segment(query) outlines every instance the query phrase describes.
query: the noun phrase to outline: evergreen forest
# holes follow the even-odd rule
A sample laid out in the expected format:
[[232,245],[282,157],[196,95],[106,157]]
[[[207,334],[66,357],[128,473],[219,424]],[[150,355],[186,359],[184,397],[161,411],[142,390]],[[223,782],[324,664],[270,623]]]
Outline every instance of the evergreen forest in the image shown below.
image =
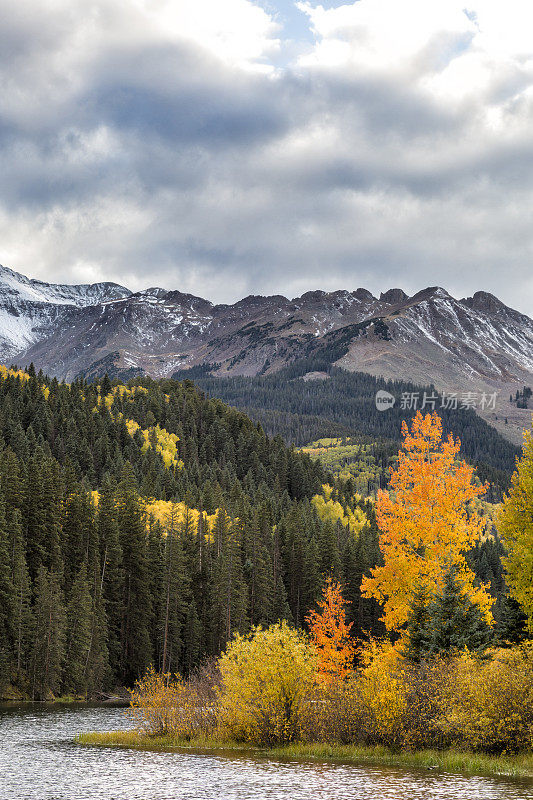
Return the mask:
[[[210,398],[190,381],[135,379],[124,385],[105,376],[99,385],[78,380],[70,385],[49,379],[31,366],[26,370],[0,368],[0,696],[5,698],[102,697],[122,686],[131,686],[152,664],[157,671],[188,674],[207,659],[217,657],[234,634],[282,620],[301,628],[330,576],[342,582],[354,638],[383,634],[379,603],[361,594],[362,577],[381,561],[373,500],[357,492],[353,474],[334,475],[307,454],[286,445],[280,435],[269,437],[260,424],[219,400]],[[504,637],[523,624],[505,598],[499,540],[490,534],[468,556],[479,581],[488,582],[496,601],[494,638]]]
[[[419,409],[425,397],[438,395],[432,385],[420,386],[404,381],[390,381],[360,372],[349,372],[334,366],[325,359],[310,358],[301,360],[273,374],[250,377],[224,377],[216,373],[217,365],[204,365],[174,374],[177,379],[190,378],[207,393],[243,411],[254,420],[259,422],[270,436],[280,435],[288,442],[301,446],[326,438],[349,438],[361,445],[370,445],[374,462],[380,466],[383,475],[388,475],[392,457],[397,454],[403,421],[409,421],[415,414],[414,400],[402,404],[401,396],[415,397]],[[500,500],[509,483],[520,450],[480,417],[472,408],[461,408],[460,396],[456,408],[440,408],[440,400],[425,408],[426,413],[435,410],[442,417],[445,434],[452,433],[461,439],[461,456],[476,467],[480,480],[491,482],[494,501]],[[395,406],[384,411],[376,408],[375,397],[380,389],[395,395]],[[303,380],[309,373],[322,375],[322,379]]]

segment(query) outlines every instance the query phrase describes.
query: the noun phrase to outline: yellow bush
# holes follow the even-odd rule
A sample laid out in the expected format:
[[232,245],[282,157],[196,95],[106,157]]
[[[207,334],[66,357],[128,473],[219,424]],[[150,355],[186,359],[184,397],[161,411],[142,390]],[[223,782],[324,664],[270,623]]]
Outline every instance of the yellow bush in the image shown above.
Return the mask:
[[316,655],[306,636],[283,621],[266,629],[255,627],[248,636],[237,635],[229,644],[219,663],[222,681],[220,692],[221,727],[233,738],[263,744],[273,744],[289,742],[298,737],[302,713],[306,702],[313,689],[316,661]]
[[533,642],[518,647],[496,650],[487,658],[481,659],[467,652],[461,655],[456,661],[445,688],[440,726],[451,742],[471,749],[492,752],[512,752],[533,748]]
[[362,665],[359,677],[359,694],[365,720],[365,731],[367,740],[394,746],[401,744],[404,727],[403,722],[406,709],[406,695],[404,683],[404,663],[399,646],[394,646],[387,640],[379,641],[371,640],[363,649],[361,655]]
[[130,712],[136,727],[139,731],[152,735],[166,735],[172,732],[174,728],[174,719],[182,688],[182,683],[177,676],[173,677],[169,674],[157,673],[151,665],[145,676],[137,681],[131,693]]

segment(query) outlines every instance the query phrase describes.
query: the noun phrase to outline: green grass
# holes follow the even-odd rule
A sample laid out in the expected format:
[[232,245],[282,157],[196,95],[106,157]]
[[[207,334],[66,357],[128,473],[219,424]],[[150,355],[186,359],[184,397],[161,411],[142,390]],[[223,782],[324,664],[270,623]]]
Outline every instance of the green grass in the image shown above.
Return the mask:
[[153,751],[176,751],[185,750],[206,751],[247,752],[278,759],[327,761],[348,764],[361,764],[391,766],[422,769],[434,769],[449,772],[477,775],[523,777],[533,778],[533,753],[497,756],[452,750],[435,751],[431,750],[393,752],[385,747],[377,746],[341,745],[320,743],[306,744],[297,743],[266,750],[250,745],[208,737],[199,737],[191,741],[169,736],[149,736],[133,731],[114,731],[110,732],[78,734],[76,742],[84,745],[125,747]]
[[270,750],[272,756],[283,758],[295,758],[352,763],[434,769],[450,772],[481,775],[501,775],[517,777],[533,777],[533,752],[516,755],[492,755],[454,750],[393,751],[381,746],[340,745],[320,743],[304,744],[297,743]]

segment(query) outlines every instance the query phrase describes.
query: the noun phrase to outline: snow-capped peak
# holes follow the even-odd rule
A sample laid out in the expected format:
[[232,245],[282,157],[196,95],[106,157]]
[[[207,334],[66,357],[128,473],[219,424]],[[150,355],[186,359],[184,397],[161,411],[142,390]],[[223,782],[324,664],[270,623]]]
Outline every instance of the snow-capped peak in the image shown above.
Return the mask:
[[60,284],[52,284],[29,278],[10,269],[0,265],[0,297],[35,303],[51,303],[57,305],[73,305],[79,307],[96,304],[105,300],[108,301],[128,296],[132,293],[126,288],[114,283],[106,282],[76,285]]

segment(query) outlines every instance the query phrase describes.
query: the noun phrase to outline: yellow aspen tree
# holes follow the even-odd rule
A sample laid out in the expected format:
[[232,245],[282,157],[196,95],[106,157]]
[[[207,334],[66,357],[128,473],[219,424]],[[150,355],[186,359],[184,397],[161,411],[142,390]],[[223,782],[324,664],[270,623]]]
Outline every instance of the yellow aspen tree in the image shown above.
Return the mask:
[[504,562],[507,572],[506,580],[510,588],[510,592],[527,616],[529,631],[533,632],[533,432],[527,430],[524,434],[524,445],[523,454],[512,477],[510,490],[504,500],[498,522],[498,529],[502,534],[508,555]]
[[484,530],[484,521],[475,508],[475,500],[486,491],[486,487],[473,484],[474,468],[458,458],[460,440],[450,435],[443,440],[442,421],[436,413],[423,416],[418,410],[410,429],[404,421],[402,428],[403,442],[396,470],[392,472],[389,491],[379,491],[376,503],[376,519],[380,531],[379,544],[384,563],[374,568],[362,581],[362,591],[365,596],[374,598],[384,606],[383,620],[388,630],[398,631],[404,627],[415,591],[425,589],[429,594],[442,589],[446,573],[455,566],[465,596],[478,605],[488,623],[492,623],[491,607],[493,602],[485,587],[475,587],[475,576],[468,566],[465,556]]

